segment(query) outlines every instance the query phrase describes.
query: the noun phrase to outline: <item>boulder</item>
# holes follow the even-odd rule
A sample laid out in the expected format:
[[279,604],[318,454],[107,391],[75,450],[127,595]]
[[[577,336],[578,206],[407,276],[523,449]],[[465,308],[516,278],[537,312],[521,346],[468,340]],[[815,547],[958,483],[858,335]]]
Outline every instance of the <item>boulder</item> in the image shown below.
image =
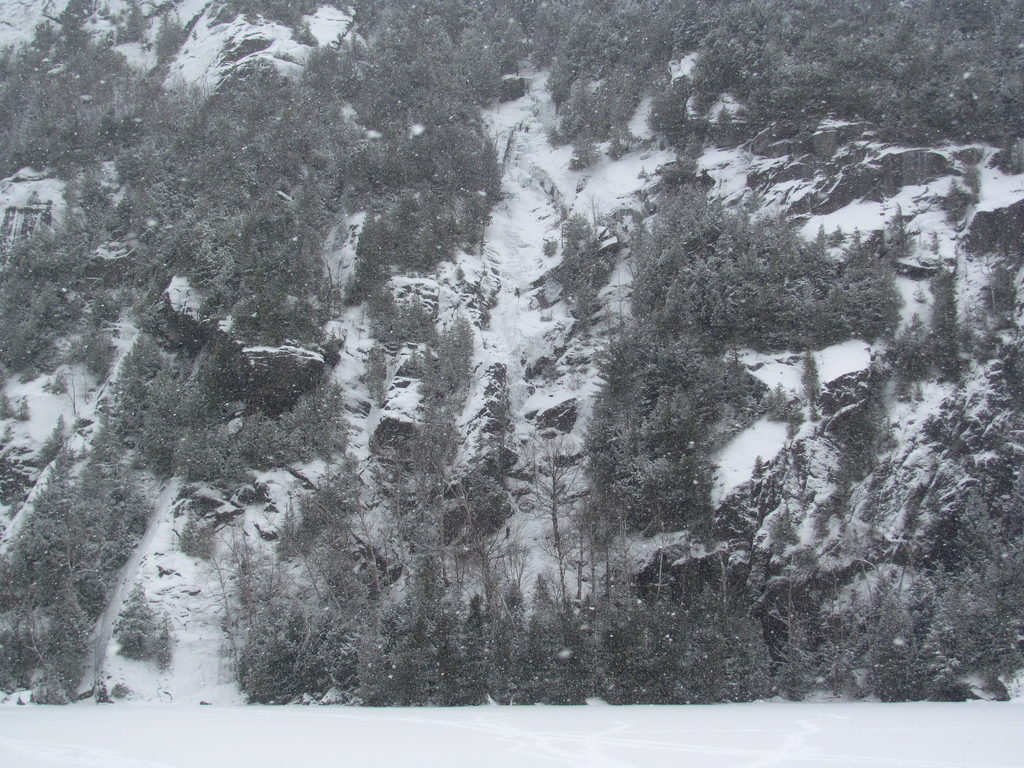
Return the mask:
[[941,259],[933,254],[919,253],[905,258],[897,259],[893,264],[896,273],[915,279],[922,279],[930,277],[937,273],[941,265]]
[[262,346],[242,347],[240,355],[240,369],[236,372],[241,384],[244,400],[251,406],[270,413],[280,413],[292,408],[302,395],[317,388],[322,380],[328,365],[322,352],[293,344],[286,344],[278,346]]
[[528,84],[526,79],[518,76],[506,75],[502,79],[499,91],[499,101],[504,103],[516,100],[523,97],[526,93]]
[[549,407],[530,412],[524,415],[526,419],[534,421],[538,430],[552,430],[568,434],[574,429],[578,415],[578,403],[576,398],[568,398]]

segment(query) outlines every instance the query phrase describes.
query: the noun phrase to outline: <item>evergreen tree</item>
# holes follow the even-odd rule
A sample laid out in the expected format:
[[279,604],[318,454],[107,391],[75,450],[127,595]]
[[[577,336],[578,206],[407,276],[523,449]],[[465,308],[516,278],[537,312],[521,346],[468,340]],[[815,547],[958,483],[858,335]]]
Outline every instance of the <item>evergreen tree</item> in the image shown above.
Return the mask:
[[931,346],[932,356],[941,378],[954,381],[958,379],[962,368],[960,336],[961,335],[956,294],[956,280],[953,274],[943,270],[932,279],[933,309],[931,328]]
[[910,615],[895,592],[883,584],[875,600],[875,613],[868,636],[868,646],[866,659],[868,666],[868,682],[871,692],[884,701],[905,701],[923,698],[924,692],[922,685],[922,663]]
[[48,616],[50,624],[45,633],[41,658],[43,672],[42,681],[34,688],[33,699],[39,703],[60,704],[67,703],[74,694],[83,674],[81,666],[89,631],[89,621],[69,583],[64,585]]
[[147,660],[155,657],[159,648],[163,625],[157,621],[157,616],[149,605],[146,595],[141,584],[136,584],[127,599],[114,629],[114,637],[120,645],[120,653],[128,659]]
[[818,418],[818,402],[821,385],[816,362],[814,356],[811,352],[805,352],[803,360],[802,382],[805,396],[807,400],[812,421]]
[[492,655],[489,649],[487,619],[483,606],[483,601],[480,595],[474,595],[470,600],[467,615],[463,624],[461,645],[463,660],[463,668],[461,675],[464,681],[464,689],[460,698],[461,702],[472,705],[486,703],[490,673],[489,661]]

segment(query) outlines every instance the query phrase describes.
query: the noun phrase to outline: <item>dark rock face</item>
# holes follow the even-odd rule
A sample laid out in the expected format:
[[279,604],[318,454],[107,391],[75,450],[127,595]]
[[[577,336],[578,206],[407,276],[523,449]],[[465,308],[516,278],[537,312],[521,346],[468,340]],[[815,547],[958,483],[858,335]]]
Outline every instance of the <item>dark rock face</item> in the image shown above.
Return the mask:
[[833,416],[843,409],[861,403],[867,396],[871,384],[872,372],[869,367],[859,371],[852,372],[839,377],[825,384],[819,396],[819,407],[823,417]]
[[699,186],[706,191],[712,188],[715,182],[706,169],[703,170],[698,174],[692,165],[679,160],[675,160],[658,167],[655,172],[659,179],[659,183],[651,190],[656,192],[663,188],[676,189],[688,184]]
[[264,38],[245,38],[241,40],[233,41],[233,45],[222,53],[220,60],[221,65],[228,64],[237,62],[246,57],[265,50],[271,46],[274,41]]
[[830,176],[830,181],[814,195],[806,198],[805,212],[820,214],[832,213],[859,199],[870,198],[877,195],[882,175],[876,167],[856,164],[844,167],[835,174]]
[[640,595],[648,599],[668,598],[685,604],[698,602],[710,590],[717,594],[739,594],[745,589],[744,583],[748,569],[744,558],[735,558],[735,551],[730,555],[720,552],[691,551],[690,547],[684,544],[672,544],[657,550],[635,576],[635,584]]
[[923,184],[953,173],[953,167],[949,159],[941,153],[925,149],[910,149],[902,151],[885,153],[878,161],[880,176],[880,191],[887,196],[895,195],[903,186]]
[[499,92],[499,101],[504,103],[516,100],[524,96],[527,91],[527,82],[525,78],[510,76],[506,76],[502,80]]
[[203,365],[203,376],[225,400],[243,400],[250,409],[275,415],[291,409],[302,395],[318,388],[327,369],[338,362],[338,354],[289,342],[275,346],[245,345],[213,320],[200,318],[197,312],[175,306],[166,290],[161,296],[156,311],[156,327],[168,343],[194,353],[204,351],[209,353]]
[[793,199],[784,201],[790,213],[820,215],[832,213],[858,200],[878,200],[895,195],[903,186],[924,184],[955,172],[953,161],[944,153],[926,148],[893,148],[878,144],[869,126],[863,123],[838,123],[824,125],[811,135],[779,138],[769,127],[749,143],[749,147],[764,160],[755,164],[747,176],[747,184],[752,190],[799,179],[807,182]]
[[241,383],[247,402],[260,409],[272,413],[280,413],[293,407],[301,395],[315,389],[321,381],[326,369],[326,363],[323,353],[295,345],[286,344],[278,347],[246,347],[241,350]]
[[1007,206],[989,211],[977,211],[970,224],[966,240],[967,247],[973,252],[980,253],[1002,251],[1010,251],[1018,248],[1024,237],[1024,199]]
[[381,416],[373,435],[376,444],[383,447],[395,447],[415,437],[418,428],[416,423],[385,412]]
[[209,333],[208,357],[203,363],[203,374],[209,384],[226,400],[242,400],[250,410],[276,415],[291,409],[302,395],[318,387],[328,367],[325,355],[322,351],[293,344],[286,344],[274,347],[264,346],[246,347],[223,332],[202,323],[202,328]]
[[575,426],[578,414],[578,401],[574,398],[570,398],[550,407],[526,414],[526,419],[535,421],[537,428],[541,430],[552,430],[567,434],[571,432]]
[[804,145],[818,160],[827,161],[832,159],[838,149],[848,142],[858,139],[871,132],[871,128],[867,123],[859,122],[843,123],[836,122],[823,125],[804,141]]

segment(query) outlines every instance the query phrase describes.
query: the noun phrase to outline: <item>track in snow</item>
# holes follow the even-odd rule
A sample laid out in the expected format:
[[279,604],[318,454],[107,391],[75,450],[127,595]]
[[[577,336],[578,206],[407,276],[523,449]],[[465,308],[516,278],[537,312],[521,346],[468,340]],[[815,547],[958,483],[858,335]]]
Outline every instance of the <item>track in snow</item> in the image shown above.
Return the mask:
[[61,708],[0,706],[0,764],[23,767],[200,768],[239,765],[256,768],[298,765],[413,766],[417,768],[512,767],[651,768],[692,766],[726,768],[798,768],[828,766],[862,766],[866,768],[1006,768],[1019,765],[1024,746],[1021,703],[910,704],[761,703],[757,704],[677,707],[505,707],[389,709],[330,707],[210,707],[150,704],[78,705]]

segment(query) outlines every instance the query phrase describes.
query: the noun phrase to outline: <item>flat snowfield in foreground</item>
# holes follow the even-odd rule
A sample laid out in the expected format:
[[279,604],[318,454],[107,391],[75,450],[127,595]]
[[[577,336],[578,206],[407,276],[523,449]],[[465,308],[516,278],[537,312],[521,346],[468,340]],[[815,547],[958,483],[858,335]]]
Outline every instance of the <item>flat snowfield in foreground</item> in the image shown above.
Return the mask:
[[207,767],[284,768],[298,766],[491,768],[549,766],[601,768],[823,766],[876,766],[930,768],[973,768],[1024,765],[1024,703],[802,704],[774,703],[683,707],[487,707],[452,709],[381,709],[330,707],[227,707],[161,704],[76,705],[69,707],[8,706],[0,708],[0,767],[17,768],[40,766],[95,766],[105,768]]

